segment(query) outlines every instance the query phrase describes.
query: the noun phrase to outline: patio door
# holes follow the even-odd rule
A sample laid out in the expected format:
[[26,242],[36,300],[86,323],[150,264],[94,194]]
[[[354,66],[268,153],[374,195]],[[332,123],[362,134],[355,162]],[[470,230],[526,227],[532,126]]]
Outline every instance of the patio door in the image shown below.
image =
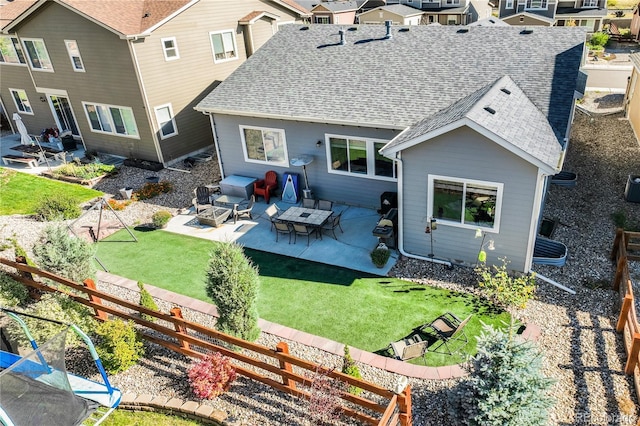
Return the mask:
[[54,115],[58,129],[62,132],[71,131],[72,135],[79,136],[78,128],[68,98],[60,95],[48,95],[50,106]]

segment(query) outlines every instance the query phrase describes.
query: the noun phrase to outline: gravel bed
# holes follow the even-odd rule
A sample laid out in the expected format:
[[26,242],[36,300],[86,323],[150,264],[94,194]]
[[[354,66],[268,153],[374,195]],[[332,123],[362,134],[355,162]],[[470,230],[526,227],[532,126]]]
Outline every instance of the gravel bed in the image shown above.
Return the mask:
[[[588,116],[577,111],[565,169],[578,173],[578,184],[575,188],[550,187],[544,217],[559,221],[553,237],[569,247],[569,258],[565,267],[534,266],[536,272],[575,290],[577,294],[572,295],[540,280],[535,300],[530,301],[525,309],[513,313],[523,320],[538,325],[543,330],[538,342],[545,355],[545,373],[556,380],[552,393],[557,402],[551,413],[551,424],[566,425],[632,425],[638,421],[635,392],[632,379],[623,373],[625,354],[621,337],[615,331],[619,307],[618,294],[611,289],[614,268],[609,258],[615,231],[611,213],[622,212],[630,220],[640,222],[640,204],[625,202],[623,193],[628,173],[640,173],[640,148],[627,121],[620,114]],[[304,404],[291,397],[248,379],[239,378],[228,393],[212,401],[199,401],[227,412],[236,425],[306,425]],[[141,364],[112,377],[114,385],[126,392],[143,393],[191,399],[185,373],[189,360],[155,345],[146,344],[147,355]],[[167,209],[173,212],[190,205],[192,189],[197,185],[219,181],[216,162],[196,164],[189,174],[170,170],[152,173],[175,183],[176,191],[145,202],[135,202],[118,215],[129,225],[147,222],[155,210]],[[472,270],[460,266],[450,269],[402,257],[390,272],[392,276],[457,290],[479,293]],[[456,384],[457,380],[436,381],[411,379],[413,394],[413,419],[416,426],[453,424],[443,411],[447,390]],[[0,240],[15,235],[25,248],[31,249],[44,225],[21,215],[0,217]],[[118,176],[99,183],[96,188],[111,194],[118,194],[118,189],[125,186],[141,186],[152,172],[123,166]],[[293,355],[329,366],[340,366],[341,358],[289,340],[290,351]],[[399,377],[395,374],[360,364],[363,378],[391,389]],[[210,326],[215,319],[184,308],[185,318]],[[137,302],[137,293],[99,283],[100,288]],[[273,348],[280,339],[263,333],[257,342]],[[581,105],[585,110],[597,104],[599,94],[590,94]],[[632,277],[640,282],[640,265],[631,263]],[[166,311],[171,304],[159,300],[160,308]],[[613,112],[620,106],[608,97]],[[601,101],[598,112],[603,112]]]

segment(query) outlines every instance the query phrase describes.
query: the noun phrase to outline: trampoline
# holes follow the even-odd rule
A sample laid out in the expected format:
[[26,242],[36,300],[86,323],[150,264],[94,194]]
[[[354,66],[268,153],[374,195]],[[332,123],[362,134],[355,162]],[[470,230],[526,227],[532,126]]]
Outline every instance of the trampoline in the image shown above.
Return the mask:
[[[0,307],[0,312],[16,322],[25,334],[33,350],[24,356],[13,352],[19,352],[11,347],[0,350],[0,423],[6,426],[39,425],[65,426],[85,424],[98,424],[120,404],[121,392],[110,385],[105,371],[89,337],[73,324],[67,324],[15,311]],[[67,372],[64,359],[66,337],[69,330],[73,331],[84,341],[103,380],[103,384]],[[60,332],[39,346],[34,340],[23,317],[52,322],[59,324],[64,327]]]

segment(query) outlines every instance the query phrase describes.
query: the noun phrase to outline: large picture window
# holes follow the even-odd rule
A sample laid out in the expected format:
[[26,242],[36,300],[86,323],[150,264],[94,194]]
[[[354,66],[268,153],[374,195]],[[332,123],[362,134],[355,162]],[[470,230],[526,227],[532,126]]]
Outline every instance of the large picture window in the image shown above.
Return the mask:
[[233,30],[226,30],[228,31],[211,32],[210,35],[215,63],[237,59],[237,49]]
[[16,37],[4,36],[0,36],[0,62],[8,64],[26,64],[26,60],[19,42]]
[[128,137],[139,138],[138,130],[135,121],[132,109],[128,107],[123,107],[110,105],[96,104],[83,102],[86,115],[93,132],[100,133],[106,133]]
[[19,89],[9,89],[17,109],[19,112],[27,114],[33,114],[33,111],[31,107],[25,90]]
[[165,139],[178,134],[176,125],[172,109],[170,104],[166,104],[155,108],[155,112],[158,125],[160,129],[160,135],[161,139]]
[[498,231],[502,198],[503,184],[430,175],[428,179],[428,210],[427,215],[447,224],[457,224],[463,227],[476,228],[484,228]]
[[250,127],[240,126],[240,130],[243,149],[246,161],[251,162],[271,164],[275,165],[288,166],[288,160],[284,130],[280,129]]
[[46,71],[54,71],[45,45],[43,39],[27,39],[23,38],[22,40],[30,62],[31,68],[35,70]]
[[329,173],[348,174],[387,178],[395,178],[395,168],[394,161],[383,156],[378,152],[386,143],[386,141],[374,140],[363,138],[352,138],[332,135],[328,137],[328,151]]

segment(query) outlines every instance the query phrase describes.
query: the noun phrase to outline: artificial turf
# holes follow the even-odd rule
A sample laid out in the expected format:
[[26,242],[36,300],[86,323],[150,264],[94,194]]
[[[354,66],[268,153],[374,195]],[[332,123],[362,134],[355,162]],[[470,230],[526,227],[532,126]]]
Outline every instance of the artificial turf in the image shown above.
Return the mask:
[[[475,336],[479,335],[482,323],[500,326],[509,320],[508,313],[498,310],[491,304],[475,296],[386,277],[375,276],[343,268],[245,248],[245,254],[259,267],[260,285],[258,301],[258,313],[263,319],[320,336],[371,352],[384,353],[389,343],[409,335],[414,328],[430,321],[446,311],[451,311],[461,318],[474,314],[464,331],[472,338],[458,356],[428,352],[427,365],[446,365],[461,361],[465,354],[475,354]],[[205,292],[206,272],[210,250],[217,242],[160,231],[133,230],[139,242],[133,242],[127,231],[123,230],[98,243],[97,257],[112,273],[211,303]],[[416,363],[425,362],[420,358]]]

